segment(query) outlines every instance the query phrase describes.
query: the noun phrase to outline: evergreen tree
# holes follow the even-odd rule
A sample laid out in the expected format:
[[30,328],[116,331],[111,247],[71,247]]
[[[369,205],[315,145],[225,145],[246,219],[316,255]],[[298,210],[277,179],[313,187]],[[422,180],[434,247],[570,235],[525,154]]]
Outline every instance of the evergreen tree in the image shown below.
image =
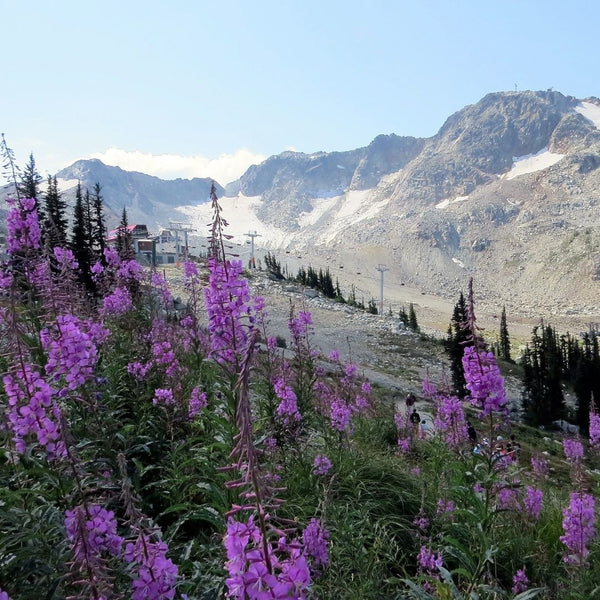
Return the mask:
[[105,261],[104,252],[106,245],[107,230],[104,222],[103,203],[103,199],[101,195],[101,186],[98,181],[94,186],[92,201],[92,221],[93,225],[92,232],[92,249],[97,258],[105,265]]
[[541,334],[539,334],[540,328],[535,327],[532,333],[531,346],[528,346],[522,360],[523,372],[523,409],[526,420],[535,425],[551,426],[553,421],[563,418],[565,414],[565,406],[561,383],[562,375],[562,365],[560,347],[556,333],[551,326],[541,326]]
[[44,238],[51,247],[60,246],[64,247],[67,243],[67,239],[68,221],[66,215],[66,202],[62,200],[61,195],[58,190],[57,180],[55,176],[48,175],[47,182],[47,190],[44,196],[44,219],[42,222],[43,226]]
[[126,208],[123,207],[122,215],[117,234],[116,249],[122,261],[131,260],[135,258],[135,253],[133,246],[132,236],[128,229],[128,220]]
[[37,200],[39,197],[39,186],[43,180],[42,176],[38,173],[35,161],[33,154],[30,154],[28,163],[26,165],[21,175],[21,179],[17,186],[20,196],[24,198],[33,198]]
[[500,327],[500,337],[498,351],[499,357],[503,360],[510,362],[514,362],[511,357],[511,350],[510,339],[507,326],[506,311],[505,307],[503,307],[501,316]]
[[73,224],[71,242],[71,249],[79,265],[80,279],[88,291],[94,293],[94,285],[91,276],[91,257],[84,202],[80,182],[76,189],[76,197],[73,216]]
[[419,329],[416,313],[413,303],[411,302],[409,305],[408,322],[408,327],[413,331],[418,333]]
[[400,320],[404,323],[405,326],[408,326],[409,319],[408,314],[404,306],[403,305],[399,311],[399,316]]
[[450,361],[450,367],[453,389],[459,398],[464,398],[468,392],[465,385],[464,371],[462,361],[465,347],[472,338],[472,334],[469,329],[468,322],[468,314],[466,302],[462,291],[454,308],[450,324],[448,330],[448,336],[445,345]]

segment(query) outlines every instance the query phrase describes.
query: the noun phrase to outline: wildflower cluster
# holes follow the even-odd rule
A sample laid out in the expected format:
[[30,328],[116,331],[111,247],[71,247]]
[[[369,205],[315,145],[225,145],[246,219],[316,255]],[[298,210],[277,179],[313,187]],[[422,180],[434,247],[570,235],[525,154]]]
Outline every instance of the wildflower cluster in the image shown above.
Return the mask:
[[503,379],[501,375],[493,353],[479,350],[473,346],[465,347],[462,361],[466,386],[470,393],[469,398],[472,404],[482,410],[482,416],[487,416],[496,413],[504,413],[507,407],[507,403]]
[[41,230],[38,219],[38,214],[36,208],[36,200],[33,198],[25,198],[20,200],[20,205],[12,199],[7,202],[12,205],[7,215],[7,249],[10,254],[15,254],[29,250],[37,250],[41,248]]
[[73,390],[85,384],[93,375],[98,356],[96,343],[104,339],[109,332],[100,328],[92,327],[90,322],[82,321],[72,315],[58,315],[55,328],[46,328],[41,331],[40,336],[42,347],[47,351],[48,359],[45,368],[46,372],[56,380],[64,376],[67,388]]
[[18,452],[25,453],[27,446],[26,438],[30,435],[35,435],[39,444],[44,448],[50,460],[65,456],[65,448],[60,429],[61,413],[59,406],[54,400],[54,391],[37,370],[28,364],[15,368],[15,376],[8,374],[3,377],[4,388],[8,398],[8,424],[12,430],[14,436],[13,441]]
[[[228,597],[243,600],[247,598],[292,598],[298,600],[306,599],[306,591],[311,581],[310,569],[299,543],[287,543],[285,537],[280,538],[276,546],[266,540],[251,516],[245,524],[230,518],[227,524],[227,532],[224,540],[227,556],[226,566],[229,576],[226,581],[228,589]],[[324,559],[321,545],[317,549],[318,542],[311,547],[318,555],[320,560]]]
[[568,552],[564,557],[564,562],[579,566],[585,565],[589,552],[588,545],[591,540],[597,535],[595,527],[595,498],[590,494],[586,494],[578,492],[572,492],[570,495],[570,505],[563,510],[563,525],[564,535],[560,537],[560,541],[566,546]]

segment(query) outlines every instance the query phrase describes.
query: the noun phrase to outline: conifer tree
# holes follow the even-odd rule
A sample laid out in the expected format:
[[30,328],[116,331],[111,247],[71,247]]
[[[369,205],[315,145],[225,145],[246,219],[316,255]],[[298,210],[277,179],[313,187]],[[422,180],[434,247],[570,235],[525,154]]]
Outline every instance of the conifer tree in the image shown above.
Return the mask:
[[91,275],[91,257],[89,241],[84,202],[80,182],[76,189],[76,197],[73,216],[73,224],[71,242],[71,249],[79,265],[80,277],[81,281],[89,292],[94,292],[94,287]]
[[128,220],[126,208],[123,207],[122,215],[117,234],[116,249],[122,261],[131,260],[135,258],[135,252],[133,248],[132,236],[128,229]]
[[28,162],[23,170],[20,181],[17,185],[17,187],[21,197],[26,198],[33,198],[37,201],[39,197],[39,189],[40,183],[44,180],[38,172],[33,154],[30,154]]
[[44,215],[43,226],[44,238],[51,247],[58,246],[65,246],[67,242],[68,221],[66,215],[66,203],[62,198],[58,190],[57,178],[48,175],[47,182],[47,189],[44,198]]
[[501,317],[500,326],[500,335],[498,351],[499,351],[499,357],[503,360],[510,362],[513,362],[511,358],[511,350],[510,339],[507,326],[506,310],[503,306]]
[[454,308],[450,324],[448,330],[448,337],[445,345],[450,361],[450,367],[453,389],[459,398],[463,398],[467,395],[462,360],[465,347],[472,336],[468,326],[468,315],[466,302],[462,291]]
[[92,221],[93,225],[92,230],[92,245],[93,251],[97,258],[104,264],[105,264],[104,252],[106,245],[107,230],[104,222],[103,201],[101,193],[101,186],[98,181],[94,186],[92,201]]
[[418,333],[419,329],[416,313],[413,303],[411,302],[409,305],[408,322],[408,327],[413,331]]
[[527,349],[522,359],[523,373],[523,409],[526,420],[535,425],[550,426],[553,421],[563,418],[565,413],[564,397],[561,384],[563,370],[559,345],[556,333],[551,326],[545,326],[535,327],[532,333],[531,345]]

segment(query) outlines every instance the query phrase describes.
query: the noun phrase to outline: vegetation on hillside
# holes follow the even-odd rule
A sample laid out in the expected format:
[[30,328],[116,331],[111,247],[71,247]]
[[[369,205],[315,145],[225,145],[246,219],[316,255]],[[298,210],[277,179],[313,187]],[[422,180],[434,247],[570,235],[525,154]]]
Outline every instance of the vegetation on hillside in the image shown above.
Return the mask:
[[423,403],[434,413],[434,429],[412,424],[408,410],[386,403],[384,390],[374,389],[354,363],[342,362],[336,350],[324,358],[313,345],[311,313],[291,308],[287,351],[269,333],[264,300],[252,296],[240,262],[228,259],[219,204],[214,191],[210,257],[202,264],[187,262],[182,265],[189,299],[184,311],[176,310],[165,278],[109,247],[90,265],[95,296],[86,291],[72,248],[44,245],[35,200],[16,198],[8,216],[9,257],[0,270],[2,349],[0,488],[0,597],[16,600],[130,598],[136,600],[234,598],[399,599],[403,598],[482,599],[584,599],[598,594],[600,544],[596,536],[597,450],[600,444],[600,417],[589,406],[589,439],[570,437],[557,443],[536,429],[508,421],[505,389],[494,354],[488,351],[477,331],[472,286],[464,308],[465,335],[461,358],[465,400],[438,382],[423,382]]

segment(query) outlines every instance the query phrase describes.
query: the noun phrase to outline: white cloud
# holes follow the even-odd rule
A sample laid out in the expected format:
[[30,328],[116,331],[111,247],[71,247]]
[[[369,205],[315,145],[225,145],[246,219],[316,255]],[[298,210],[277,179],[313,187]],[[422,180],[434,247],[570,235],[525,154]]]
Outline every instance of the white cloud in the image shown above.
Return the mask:
[[184,178],[188,179],[196,177],[206,178],[210,177],[222,185],[229,183],[237,179],[253,164],[258,164],[268,158],[263,155],[253,153],[247,149],[240,149],[231,154],[222,154],[215,158],[209,158],[201,155],[193,156],[186,156],[174,154],[153,155],[139,151],[129,151],[118,148],[110,148],[104,152],[93,154],[85,158],[97,158],[105,164],[112,166],[118,166],[125,170],[140,172],[166,179]]

